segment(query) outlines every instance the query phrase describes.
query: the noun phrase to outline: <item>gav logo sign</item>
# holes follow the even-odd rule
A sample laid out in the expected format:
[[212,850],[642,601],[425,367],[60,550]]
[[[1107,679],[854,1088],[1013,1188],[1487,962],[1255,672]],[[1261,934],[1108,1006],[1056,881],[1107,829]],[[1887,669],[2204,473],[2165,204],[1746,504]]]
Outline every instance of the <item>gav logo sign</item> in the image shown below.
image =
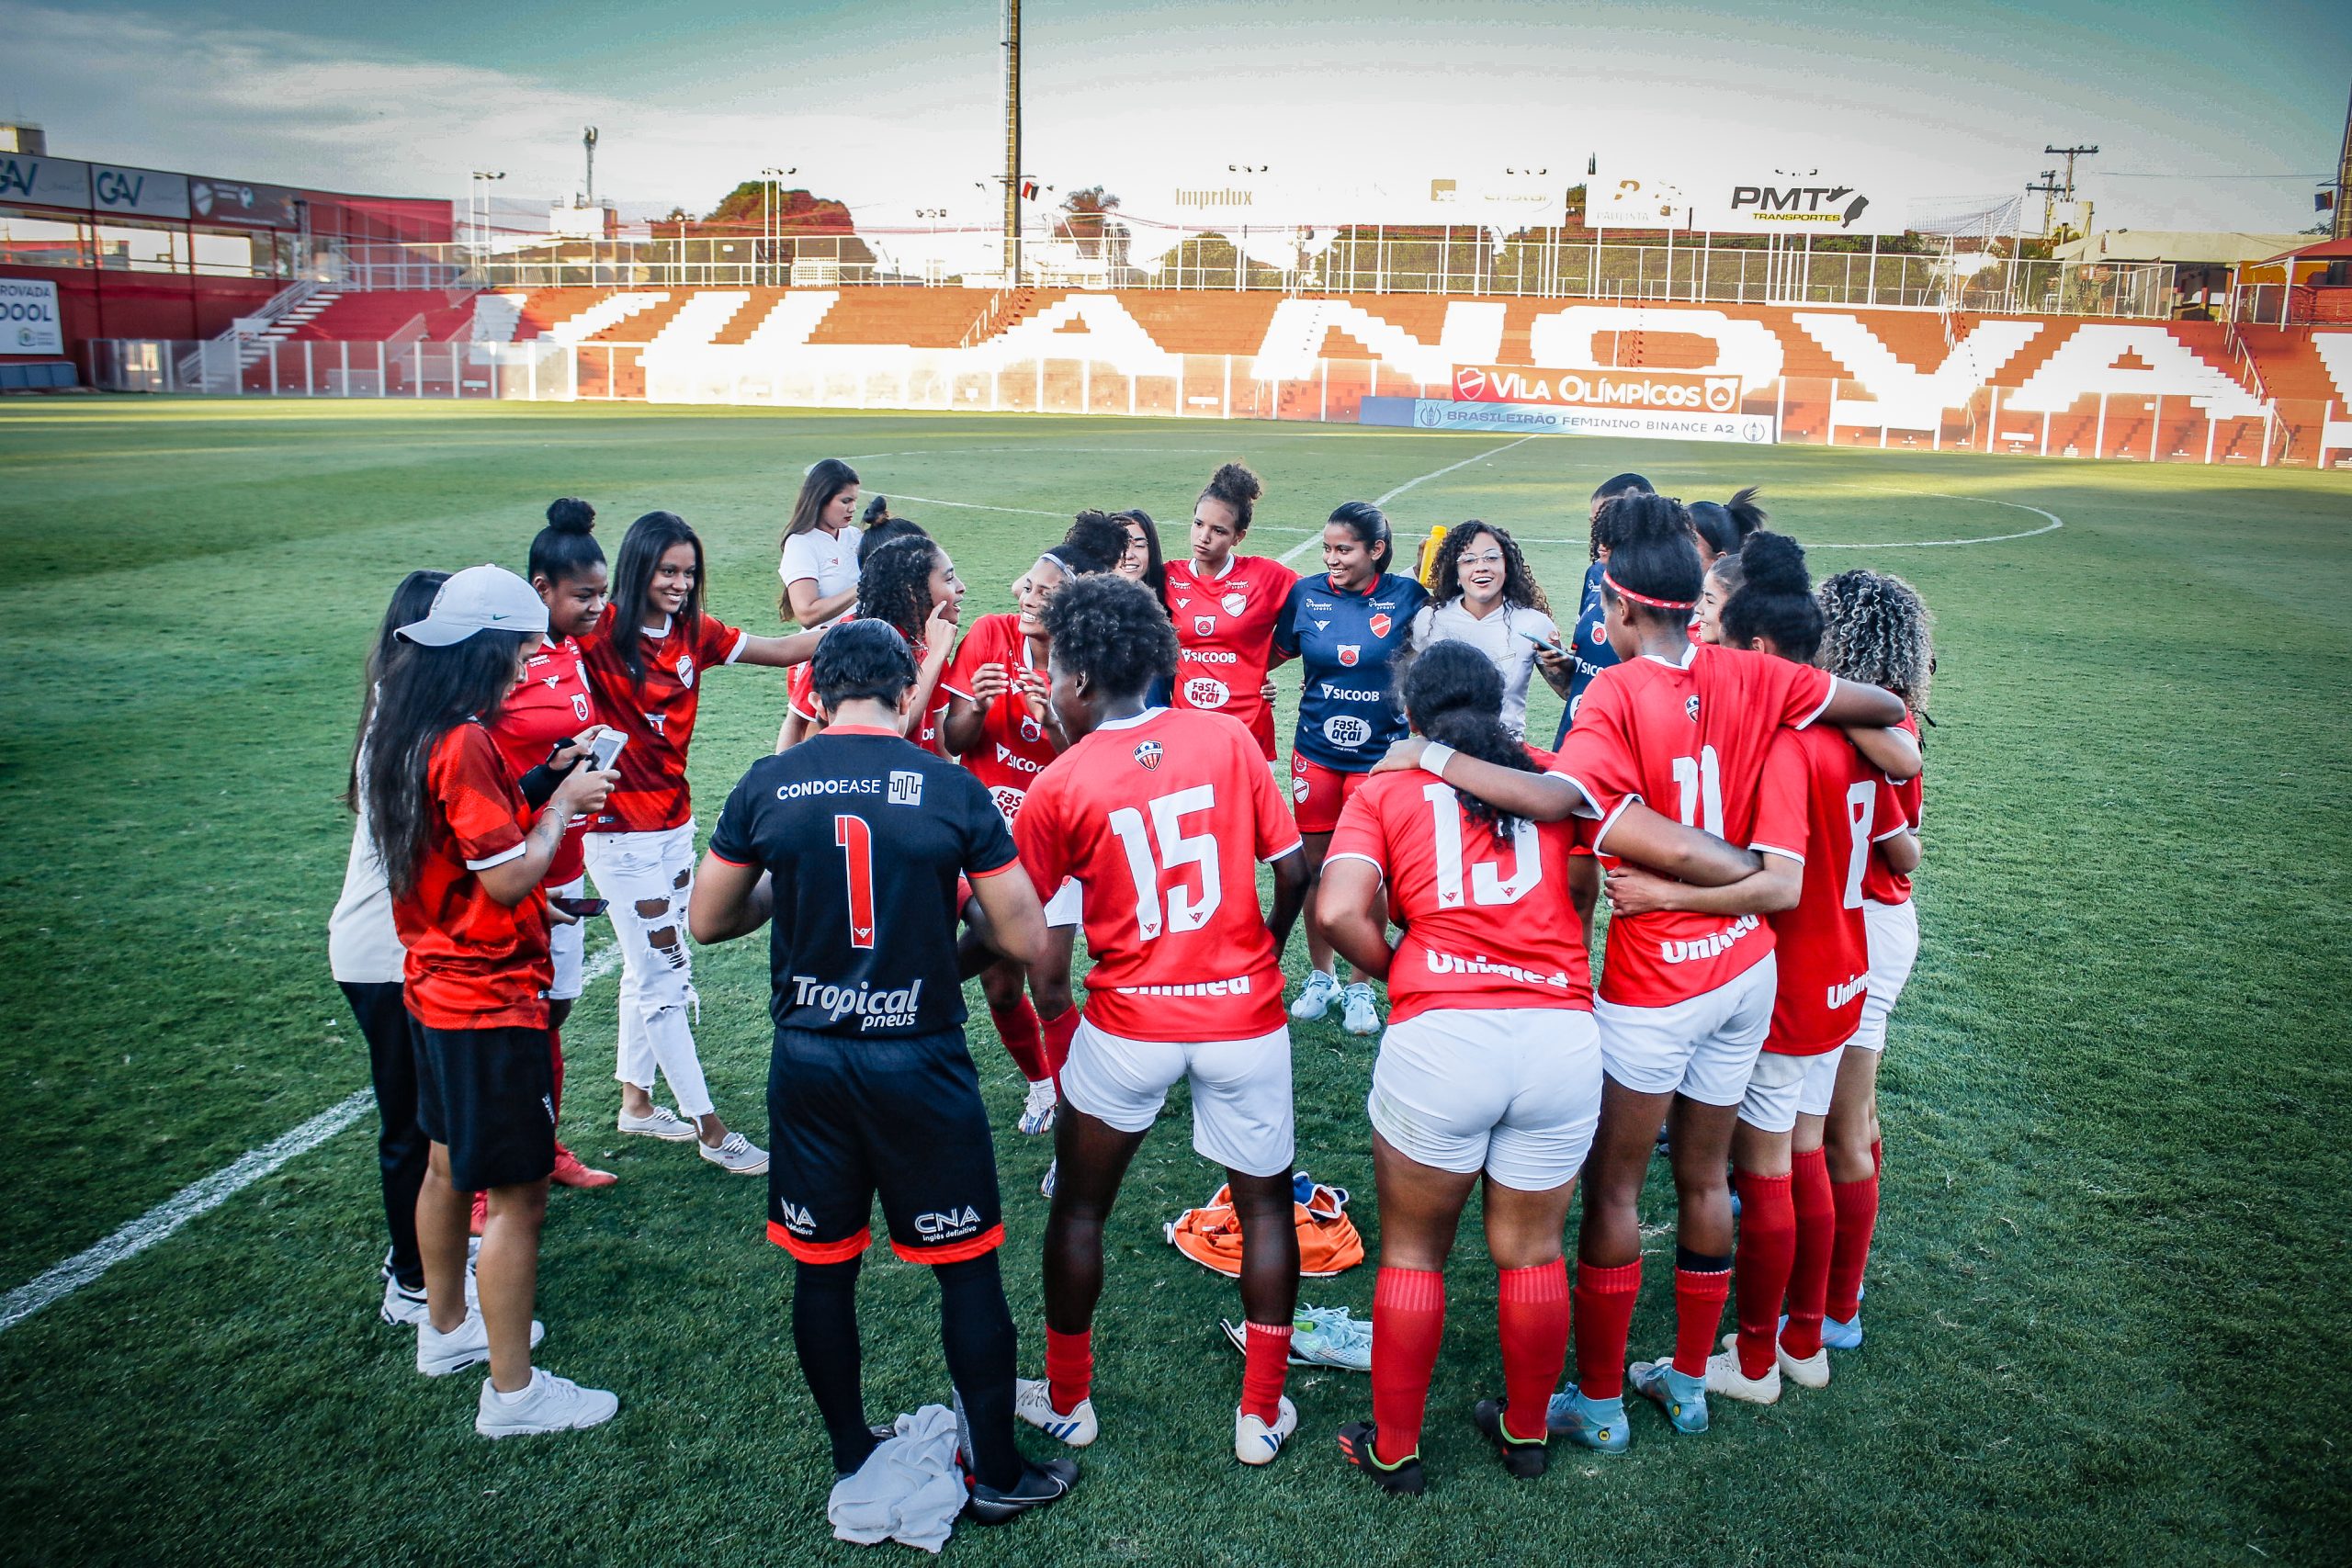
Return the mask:
[[1489,366],[1460,366],[1453,371],[1453,392],[1457,401],[1606,408],[1671,410],[1726,413],[1737,411],[1741,389],[1741,378],[1662,370],[1552,370]]

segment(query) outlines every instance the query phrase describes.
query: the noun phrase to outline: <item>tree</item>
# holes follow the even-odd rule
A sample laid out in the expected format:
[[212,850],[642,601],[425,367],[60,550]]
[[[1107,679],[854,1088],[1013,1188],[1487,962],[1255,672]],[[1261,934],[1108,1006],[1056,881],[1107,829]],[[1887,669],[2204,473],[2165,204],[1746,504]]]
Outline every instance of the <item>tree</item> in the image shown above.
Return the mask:
[[1106,239],[1112,243],[1114,262],[1123,263],[1126,229],[1110,216],[1120,206],[1120,198],[1099,185],[1070,192],[1062,202],[1063,227],[1076,243],[1080,257],[1100,257]]
[[854,225],[848,207],[836,199],[814,197],[807,189],[775,190],[768,180],[744,180],[732,190],[700,221],[704,226],[734,231],[757,231],[763,220],[786,229],[815,229],[848,232]]

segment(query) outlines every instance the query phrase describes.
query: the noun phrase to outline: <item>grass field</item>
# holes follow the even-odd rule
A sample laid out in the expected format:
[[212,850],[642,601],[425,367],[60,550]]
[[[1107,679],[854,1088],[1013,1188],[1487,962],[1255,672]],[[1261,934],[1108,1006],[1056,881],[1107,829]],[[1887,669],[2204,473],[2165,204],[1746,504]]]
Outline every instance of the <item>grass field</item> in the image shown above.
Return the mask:
[[[349,828],[337,805],[364,649],[391,583],[410,567],[520,559],[548,499],[576,492],[603,512],[608,551],[638,512],[671,507],[703,531],[718,615],[773,630],[776,536],[804,465],[841,454],[948,544],[982,612],[1076,506],[1139,504],[1179,524],[1213,464],[1245,456],[1268,480],[1255,548],[1300,546],[1335,501],[1386,493],[1402,531],[1480,515],[1517,530],[1551,588],[1572,594],[1591,483],[1629,466],[1692,499],[1755,481],[1822,572],[1861,563],[1905,572],[1940,616],[1921,960],[1884,1068],[1887,1198],[1870,1289],[1868,1348],[1840,1359],[1832,1389],[1719,1412],[1708,1437],[1678,1439],[1646,1412],[1623,1459],[1562,1450],[1542,1482],[1508,1482],[1466,1421],[1467,1404],[1498,1387],[1491,1269],[1466,1224],[1430,1413],[1428,1497],[1390,1503],[1342,1471],[1328,1434],[1368,1409],[1367,1379],[1299,1375],[1300,1440],[1270,1472],[1243,1472],[1227,1454],[1239,1364],[1216,1328],[1234,1292],[1163,1246],[1159,1224],[1216,1185],[1172,1106],[1116,1217],[1097,1352],[1104,1432],[1072,1502],[1005,1532],[959,1531],[959,1560],[1237,1563],[1551,1560],[1592,1563],[2345,1561],[2348,1382],[2341,1369],[2352,1076],[2336,1002],[2352,963],[2346,782],[2352,774],[2352,492],[2339,477],[2282,472],[1182,423],[813,415],[621,407],[149,402],[0,405],[0,958],[14,997],[0,1072],[17,1085],[0,1181],[0,1288],[14,1288],[366,1084],[365,1054],[323,954]],[[373,1122],[365,1121],[0,1337],[0,1556],[11,1561],[737,1562],[847,1559],[822,1522],[827,1451],[789,1349],[787,1266],[761,1235],[764,1186],[613,1132],[611,979],[574,1015],[564,1135],[621,1184],[554,1199],[540,1290],[547,1366],[620,1393],[621,1417],[594,1433],[492,1447],[471,1434],[472,1379],[419,1380],[407,1335],[379,1324]],[[1331,1023],[1298,1032],[1301,1163],[1356,1193],[1357,1223],[1377,1240],[1363,1097],[1373,1052]],[[764,944],[701,953],[701,1052],[729,1120],[763,1137]],[[946,1394],[929,1281],[881,1252],[864,1283],[869,1411],[878,1418]],[[1009,1287],[1035,1370],[1045,1143],[1011,1131],[1021,1084],[977,1009],[974,1046],[1001,1129]],[[695,752],[703,821],[776,727],[782,680],[747,669],[713,681]],[[1668,1341],[1669,1193],[1660,1164],[1637,1355]],[[1305,1292],[1369,1314],[1369,1267]],[[1975,546],[1892,547],[2041,528],[2061,529]]]

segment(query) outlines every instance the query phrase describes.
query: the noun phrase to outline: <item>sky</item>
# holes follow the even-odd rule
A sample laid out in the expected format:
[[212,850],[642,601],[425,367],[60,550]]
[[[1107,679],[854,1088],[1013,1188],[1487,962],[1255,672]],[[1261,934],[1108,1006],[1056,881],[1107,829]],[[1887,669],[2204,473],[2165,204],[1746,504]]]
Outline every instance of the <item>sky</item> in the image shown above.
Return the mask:
[[[2310,193],[2335,168],[2352,79],[2352,32],[2339,6],[1890,0],[1866,8],[1770,0],[1588,4],[1568,0],[1032,0],[1024,8],[1024,170],[1058,192],[1102,183],[1138,217],[1178,218],[1177,189],[1234,183],[1228,165],[1261,165],[1258,209],[1296,222],[1338,221],[1436,178],[1499,185],[1512,167],[1577,184],[1586,166],[1704,168],[1739,155],[1866,168],[1925,199],[1951,206],[2014,195],[2049,165],[2045,142],[2098,144],[2077,175],[2099,227],[2295,231],[2314,221]],[[80,0],[72,6],[0,0],[0,116],[41,122],[53,154],[324,188],[462,198],[473,169],[503,170],[499,192],[514,202],[570,197],[581,186],[580,127],[598,125],[597,191],[635,208],[707,209],[725,190],[773,165],[877,227],[994,217],[1003,161],[999,0],[742,4],[733,0],[424,0],[322,6],[314,0]]]

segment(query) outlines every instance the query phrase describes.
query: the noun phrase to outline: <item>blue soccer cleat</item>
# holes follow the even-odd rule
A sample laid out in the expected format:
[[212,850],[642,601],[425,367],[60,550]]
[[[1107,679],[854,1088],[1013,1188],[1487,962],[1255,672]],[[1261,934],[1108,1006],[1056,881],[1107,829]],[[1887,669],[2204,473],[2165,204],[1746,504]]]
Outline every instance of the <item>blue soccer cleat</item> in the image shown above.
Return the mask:
[[1547,1427],[1551,1432],[1582,1447],[1604,1453],[1623,1453],[1628,1449],[1630,1438],[1623,1398],[1602,1401],[1586,1399],[1573,1382],[1551,1398],[1547,1411]]
[[1830,1318],[1824,1318],[1821,1333],[1822,1343],[1826,1348],[1842,1350],[1860,1348],[1863,1342],[1863,1329],[1859,1306],[1851,1321],[1842,1322]]
[[1710,1426],[1704,1377],[1684,1375],[1675,1369],[1669,1357],[1652,1361],[1634,1362],[1628,1370],[1627,1380],[1636,1393],[1658,1404],[1676,1431],[1686,1434],[1704,1433]]

